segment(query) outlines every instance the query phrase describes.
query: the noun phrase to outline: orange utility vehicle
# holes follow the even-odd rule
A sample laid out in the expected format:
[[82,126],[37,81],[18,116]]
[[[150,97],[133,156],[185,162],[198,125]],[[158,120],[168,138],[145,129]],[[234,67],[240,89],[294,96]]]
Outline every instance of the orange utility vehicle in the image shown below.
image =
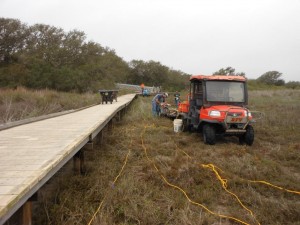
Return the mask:
[[248,96],[246,80],[243,76],[235,76],[213,75],[209,76],[199,75],[195,75],[190,77],[190,92],[187,100],[179,104],[178,111],[178,117],[183,120],[182,131],[193,130],[197,130],[202,131],[204,142],[211,145],[216,144],[216,135],[235,136],[239,137],[240,143],[245,143],[251,146],[254,140],[254,130],[251,124],[252,118],[251,113],[247,107],[248,101]]

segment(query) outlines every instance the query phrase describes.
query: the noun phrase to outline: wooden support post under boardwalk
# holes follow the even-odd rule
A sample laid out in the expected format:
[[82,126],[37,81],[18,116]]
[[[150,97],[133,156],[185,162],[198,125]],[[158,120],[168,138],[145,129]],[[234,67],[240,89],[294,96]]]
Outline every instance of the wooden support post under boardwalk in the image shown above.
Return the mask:
[[103,131],[101,130],[95,138],[96,144],[97,145],[101,146],[103,142]]
[[93,150],[94,142],[92,136],[93,135],[89,135],[89,140],[84,146],[82,150]]
[[121,112],[121,116],[124,117],[126,113],[126,108],[123,109],[119,112]]
[[121,111],[119,111],[116,116],[117,121],[119,122],[121,119]]
[[82,150],[80,150],[74,155],[73,160],[73,168],[75,173],[79,174],[83,174],[84,172],[84,151]]
[[103,143],[103,130],[101,130],[97,136],[97,144],[99,144],[101,146]]
[[38,197],[37,191],[36,193],[31,196],[22,206],[22,207],[17,210],[5,224],[6,225],[32,225],[32,208],[33,210],[32,204],[33,206],[33,201],[37,201]]
[[23,213],[22,218],[22,225],[32,225],[32,201],[27,201],[22,207],[22,212],[23,210],[22,215]]
[[112,119],[108,122],[108,126],[107,124],[108,128],[108,130],[111,131],[113,127],[113,123]]

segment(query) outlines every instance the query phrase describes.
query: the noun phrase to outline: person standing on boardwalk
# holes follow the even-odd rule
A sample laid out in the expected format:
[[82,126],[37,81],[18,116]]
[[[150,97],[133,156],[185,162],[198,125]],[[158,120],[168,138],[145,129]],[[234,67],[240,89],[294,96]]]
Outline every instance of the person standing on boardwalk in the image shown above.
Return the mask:
[[160,109],[161,103],[165,102],[165,100],[168,96],[168,93],[161,93],[163,94],[159,94],[155,95],[155,96],[152,100],[152,112],[153,116],[159,116],[161,111],[161,107]]

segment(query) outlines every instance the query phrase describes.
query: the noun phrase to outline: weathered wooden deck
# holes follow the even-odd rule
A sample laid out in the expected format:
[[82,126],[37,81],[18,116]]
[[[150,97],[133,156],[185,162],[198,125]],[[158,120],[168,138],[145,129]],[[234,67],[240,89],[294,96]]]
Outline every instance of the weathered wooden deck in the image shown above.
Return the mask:
[[98,105],[75,112],[60,116],[26,124],[14,127],[0,131],[0,224],[4,224],[6,220],[18,210],[44,184],[67,162],[88,142],[92,140],[111,120],[115,116],[128,106],[135,97],[134,93],[118,97],[118,102]]

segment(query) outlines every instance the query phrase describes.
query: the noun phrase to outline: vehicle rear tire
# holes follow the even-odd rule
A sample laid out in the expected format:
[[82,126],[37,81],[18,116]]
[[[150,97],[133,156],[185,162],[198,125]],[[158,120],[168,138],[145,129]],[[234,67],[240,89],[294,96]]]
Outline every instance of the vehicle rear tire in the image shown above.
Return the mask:
[[182,119],[183,123],[182,124],[182,130],[183,132],[190,131],[190,125],[188,121],[188,119]]
[[203,139],[205,144],[214,145],[216,142],[216,132],[215,127],[209,124],[205,124],[203,127]]
[[244,144],[244,143],[250,146],[253,144],[254,140],[254,130],[252,126],[250,125],[248,125],[246,129],[245,135],[244,133],[243,135],[239,137],[239,140],[240,144]]

